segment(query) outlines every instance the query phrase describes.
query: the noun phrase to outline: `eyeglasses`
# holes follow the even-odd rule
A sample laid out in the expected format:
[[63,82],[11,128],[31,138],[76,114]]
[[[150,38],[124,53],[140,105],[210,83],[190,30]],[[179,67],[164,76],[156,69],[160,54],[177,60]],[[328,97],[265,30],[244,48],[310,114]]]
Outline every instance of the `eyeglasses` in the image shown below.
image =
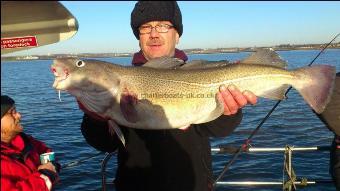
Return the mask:
[[142,34],[147,34],[151,33],[152,29],[155,28],[158,33],[167,33],[169,30],[170,29],[174,27],[174,26],[166,24],[159,24],[155,26],[154,27],[150,25],[143,25],[139,27],[139,33]]

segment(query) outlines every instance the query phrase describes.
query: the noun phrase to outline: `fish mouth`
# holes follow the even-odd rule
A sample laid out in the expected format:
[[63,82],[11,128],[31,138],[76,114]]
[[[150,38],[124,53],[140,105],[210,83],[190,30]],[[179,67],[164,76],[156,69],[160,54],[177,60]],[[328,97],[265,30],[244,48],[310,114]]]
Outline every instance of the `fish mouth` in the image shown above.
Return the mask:
[[53,87],[56,89],[62,90],[60,86],[60,84],[62,84],[66,79],[67,81],[68,76],[55,76],[55,80],[53,84]]
[[70,74],[66,71],[62,71],[64,70],[57,68],[59,67],[51,67],[51,70],[55,77],[54,83],[53,84],[53,88],[60,90],[64,90],[64,88],[62,86],[63,83],[68,79],[69,75]]

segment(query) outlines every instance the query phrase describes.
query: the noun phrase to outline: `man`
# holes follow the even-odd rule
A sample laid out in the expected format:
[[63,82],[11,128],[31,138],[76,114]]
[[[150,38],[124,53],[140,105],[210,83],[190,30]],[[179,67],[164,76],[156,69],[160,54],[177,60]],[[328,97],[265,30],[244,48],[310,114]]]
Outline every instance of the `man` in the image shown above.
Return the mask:
[[340,72],[336,73],[335,85],[331,99],[331,101],[327,104],[326,109],[319,115],[318,113],[318,116],[325,124],[334,134],[334,138],[332,144],[330,154],[330,173],[332,177],[337,190],[340,190]]
[[[213,121],[208,123],[197,125],[192,125],[188,128],[184,130],[179,129],[157,130],[134,129],[120,126],[126,141],[126,146],[123,147],[116,135],[112,137],[108,131],[107,121],[101,121],[85,114],[81,128],[83,134],[87,142],[92,146],[101,151],[112,152],[118,148],[118,166],[115,181],[115,186],[118,191],[140,190],[151,191],[149,190],[176,191],[204,191],[212,189],[212,167],[209,137],[218,137],[225,136],[231,133],[241,121],[242,117],[242,113],[240,109],[248,103],[255,104],[257,100],[256,96],[250,92],[241,93],[236,87],[221,87],[220,91],[217,95],[218,99],[224,106],[224,115]],[[137,2],[131,14],[131,26],[134,34],[139,41],[141,50],[133,56],[132,65],[141,66],[149,60],[165,56],[178,58],[187,61],[187,57],[185,53],[175,48],[183,31],[181,12],[176,2],[166,1],[149,2],[145,1]]]
[[1,96],[1,191],[20,190],[31,191],[35,191],[39,190],[44,191],[48,191],[52,189],[53,184],[55,184],[58,178],[57,170],[55,165],[50,162],[40,165],[40,160],[39,155],[51,151],[45,144],[24,133],[23,132],[23,128],[20,123],[21,115],[20,113],[16,111],[15,103],[13,99],[7,96]]

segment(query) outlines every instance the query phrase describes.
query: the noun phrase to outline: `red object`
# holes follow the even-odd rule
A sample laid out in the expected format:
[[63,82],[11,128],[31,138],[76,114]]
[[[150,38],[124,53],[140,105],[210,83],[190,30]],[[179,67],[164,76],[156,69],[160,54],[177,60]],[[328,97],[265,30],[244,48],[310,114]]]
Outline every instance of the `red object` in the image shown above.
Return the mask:
[[1,38],[1,49],[19,48],[28,47],[37,47],[38,45],[37,40],[35,36],[24,36],[26,37],[21,37],[5,38]]
[[[41,173],[39,172],[37,168],[40,164],[39,155],[46,152],[50,152],[53,151],[43,143],[39,141],[28,135],[21,133],[14,138],[10,144],[5,143],[1,141],[1,191],[48,191],[46,184],[44,179],[40,177]],[[27,146],[31,144],[31,147]]]

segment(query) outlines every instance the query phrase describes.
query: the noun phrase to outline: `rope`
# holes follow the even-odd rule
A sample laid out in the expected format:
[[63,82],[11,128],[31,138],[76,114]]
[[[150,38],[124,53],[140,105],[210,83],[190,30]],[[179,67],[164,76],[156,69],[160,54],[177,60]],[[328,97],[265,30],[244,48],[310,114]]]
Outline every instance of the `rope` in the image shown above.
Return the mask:
[[106,154],[106,155],[102,162],[101,167],[102,183],[102,191],[106,191],[106,176],[105,171],[107,162],[108,162],[113,155],[117,153],[117,149],[116,151]]
[[[285,148],[284,159],[284,172],[286,172],[289,179],[287,182],[284,182],[284,177],[283,180],[283,190],[286,191],[291,191],[293,186],[294,189],[292,190],[296,190],[296,186],[295,183],[296,179],[296,175],[293,168],[291,164],[291,155],[292,151],[290,146],[286,146]],[[287,156],[288,154],[288,158]]]
[[302,177],[300,186],[304,186],[304,187],[308,185],[308,181],[307,178],[303,178]]
[[83,162],[87,160],[103,154],[106,152],[100,152],[95,154],[94,154],[90,156],[86,157],[82,159],[71,162],[64,165],[62,165],[62,169],[66,169],[67,168],[76,166]]
[[[222,178],[227,171],[231,165],[237,158],[241,153],[243,150],[244,145],[246,145],[248,147],[251,140],[253,136],[257,133],[264,123],[281,102],[281,100],[278,100],[271,110],[268,113],[265,117],[255,129],[248,138],[249,139],[246,139],[244,144],[240,146],[236,153],[233,156],[225,166],[221,173],[220,174],[216,179],[213,184],[214,188],[215,187],[217,182]],[[308,66],[311,66],[314,62],[324,51],[340,34],[339,32],[330,42],[326,44],[323,48],[317,55],[310,63]],[[288,88],[285,94],[285,96],[286,96],[292,87]]]

